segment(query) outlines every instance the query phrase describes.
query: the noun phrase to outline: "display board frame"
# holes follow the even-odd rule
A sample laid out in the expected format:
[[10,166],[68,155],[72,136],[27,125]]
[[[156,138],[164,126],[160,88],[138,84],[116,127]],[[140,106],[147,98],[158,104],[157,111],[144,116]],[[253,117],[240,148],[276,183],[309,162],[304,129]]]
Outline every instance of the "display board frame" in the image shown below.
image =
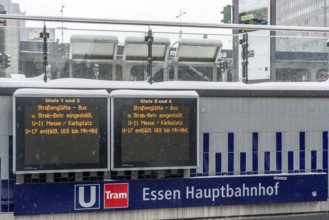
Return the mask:
[[[175,169],[189,169],[198,167],[199,163],[199,95],[194,91],[174,91],[134,90],[119,90],[110,92],[111,100],[111,170],[118,171],[141,170],[152,170]],[[145,99],[147,106],[147,101],[172,99],[173,103],[178,100],[178,106],[184,106],[190,113],[185,117],[188,117],[188,146],[184,145],[185,141],[180,141],[179,146],[186,146],[186,155],[185,159],[161,160],[152,161],[148,160],[138,160],[138,157],[142,158],[137,150],[129,158],[135,157],[134,161],[130,162],[124,161],[122,151],[126,145],[122,144],[124,140],[121,138],[122,132],[122,124],[126,121],[122,117],[122,106],[117,106],[121,104],[126,106],[135,104],[143,99]],[[145,134],[145,138],[154,142],[161,139],[161,134],[157,134],[158,136],[151,134]],[[143,142],[144,146],[148,144],[146,141],[140,141],[140,138],[134,138],[135,146],[137,146]],[[169,157],[166,153],[166,149],[163,147],[159,147],[162,151],[157,152],[164,154],[163,158]],[[145,146],[143,152],[154,152],[154,150]],[[172,143],[176,141],[163,141],[172,147]],[[152,137],[156,140],[150,140]],[[159,141],[160,146],[162,141]]]
[[[73,172],[102,171],[109,170],[109,118],[110,115],[108,91],[104,90],[75,90],[53,89],[18,89],[13,96],[13,170],[15,174],[44,173]],[[26,114],[31,114],[30,109],[37,105],[40,100],[45,100],[47,99],[52,100],[60,99],[67,100],[81,100],[81,106],[85,105],[91,111],[98,112],[94,115],[90,111],[89,114],[98,118],[89,119],[89,123],[96,125],[81,128],[86,130],[86,134],[80,131],[79,135],[73,139],[73,132],[71,138],[67,136],[61,139],[58,135],[62,135],[62,133],[53,135],[51,141],[57,138],[59,141],[63,139],[63,145],[71,143],[73,147],[78,148],[74,143],[83,147],[89,153],[81,153],[84,157],[76,157],[70,162],[65,162],[61,165],[61,158],[59,163],[48,162],[50,163],[41,162],[39,163],[25,162],[29,160],[25,155],[26,146],[32,145],[25,142],[25,139],[34,141],[39,144],[35,137],[31,138],[26,136],[30,130],[25,130],[25,123],[29,118],[26,119]],[[41,138],[40,145],[46,146],[47,140],[47,135],[42,136],[41,131],[37,135]],[[42,120],[35,122],[37,126],[41,126]],[[66,156],[65,161],[70,160],[70,155]],[[80,121],[72,119],[73,124]],[[38,154],[40,156],[41,153],[47,154],[47,150]],[[49,142],[49,145],[56,146],[55,144]],[[80,152],[77,150],[73,150],[69,152]],[[68,103],[67,106],[73,105],[78,105]],[[96,127],[99,131],[93,131]],[[98,143],[92,142],[97,139]],[[85,158],[87,162],[82,162]],[[60,129],[56,128],[58,133]],[[94,155],[89,154],[91,151]],[[70,111],[65,112],[70,114]],[[61,154],[61,152],[56,153]]]

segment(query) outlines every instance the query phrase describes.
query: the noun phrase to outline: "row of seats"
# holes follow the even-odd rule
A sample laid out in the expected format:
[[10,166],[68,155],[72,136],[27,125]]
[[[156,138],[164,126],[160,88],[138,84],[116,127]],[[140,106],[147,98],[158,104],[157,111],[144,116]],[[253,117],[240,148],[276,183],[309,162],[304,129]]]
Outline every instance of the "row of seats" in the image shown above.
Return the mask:
[[[73,35],[70,40],[69,73],[72,78],[72,68],[73,62],[88,62],[107,63],[112,64],[112,78],[115,80],[118,44],[119,42],[117,36],[99,35]],[[174,80],[178,80],[178,66],[183,63],[193,65],[210,65],[213,69],[213,81],[217,81],[217,72],[216,67],[219,54],[222,47],[222,43],[220,40],[208,39],[189,39],[181,38],[178,42],[174,60]],[[140,36],[125,37],[122,61],[123,65],[123,80],[129,80],[131,67],[135,64],[143,64],[147,63],[148,53],[148,46],[144,37]],[[168,80],[168,72],[166,68],[167,67],[170,48],[170,42],[169,38],[159,37],[153,37],[152,51],[153,63],[162,64],[164,69],[163,80]]]

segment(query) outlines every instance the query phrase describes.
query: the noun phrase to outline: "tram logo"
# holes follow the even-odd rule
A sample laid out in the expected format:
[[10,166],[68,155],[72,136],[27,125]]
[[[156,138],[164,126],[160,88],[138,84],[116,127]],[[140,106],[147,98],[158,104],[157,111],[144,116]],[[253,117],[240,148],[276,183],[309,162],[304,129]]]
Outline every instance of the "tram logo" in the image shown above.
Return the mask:
[[85,210],[96,209],[100,209],[100,185],[98,184],[80,184],[74,186],[74,190],[75,198],[74,200],[75,210]]
[[129,207],[129,184],[127,183],[119,183],[117,184],[104,184],[104,208],[125,208]]

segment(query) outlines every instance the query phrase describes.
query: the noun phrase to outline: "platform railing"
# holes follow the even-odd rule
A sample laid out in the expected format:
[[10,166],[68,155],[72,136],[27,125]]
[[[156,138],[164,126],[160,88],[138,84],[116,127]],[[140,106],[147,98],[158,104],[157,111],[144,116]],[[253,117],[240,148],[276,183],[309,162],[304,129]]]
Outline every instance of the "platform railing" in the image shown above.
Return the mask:
[[[184,81],[241,82],[250,83],[271,81],[276,82],[288,81],[301,82],[325,81],[328,77],[328,39],[329,27],[309,27],[231,24],[183,22],[89,18],[36,16],[0,14],[0,20],[7,20],[7,26],[0,27],[0,77],[23,78],[30,78],[43,75],[50,79],[65,78],[84,78],[102,80],[121,80],[136,81],[147,80],[150,76],[149,66],[152,66],[151,77],[153,82],[170,81]],[[147,41],[143,42],[149,30],[152,30],[151,51]],[[45,27],[50,36],[44,39],[39,36]],[[127,41],[139,38],[132,44]],[[81,38],[81,42],[76,42],[77,36]],[[44,48],[45,43],[47,47],[46,54]],[[247,42],[242,41],[247,36]],[[162,46],[159,42],[165,42]]]

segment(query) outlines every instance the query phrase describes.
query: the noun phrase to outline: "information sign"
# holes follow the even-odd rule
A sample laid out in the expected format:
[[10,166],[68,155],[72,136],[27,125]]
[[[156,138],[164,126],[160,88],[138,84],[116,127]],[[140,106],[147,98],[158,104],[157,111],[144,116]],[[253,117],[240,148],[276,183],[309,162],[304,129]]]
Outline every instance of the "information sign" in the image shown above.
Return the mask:
[[194,92],[147,91],[116,91],[111,93],[112,97],[112,130],[113,134],[112,157],[112,170],[147,169],[159,169],[185,167],[193,167],[197,166],[198,125],[198,95]]
[[62,91],[52,90],[52,95],[43,90],[19,90],[14,96],[15,158],[14,167],[16,173],[45,172],[65,170],[95,170],[108,168],[107,149],[107,138],[108,134],[107,130],[108,120],[108,95],[106,91],[90,92],[92,91]]

